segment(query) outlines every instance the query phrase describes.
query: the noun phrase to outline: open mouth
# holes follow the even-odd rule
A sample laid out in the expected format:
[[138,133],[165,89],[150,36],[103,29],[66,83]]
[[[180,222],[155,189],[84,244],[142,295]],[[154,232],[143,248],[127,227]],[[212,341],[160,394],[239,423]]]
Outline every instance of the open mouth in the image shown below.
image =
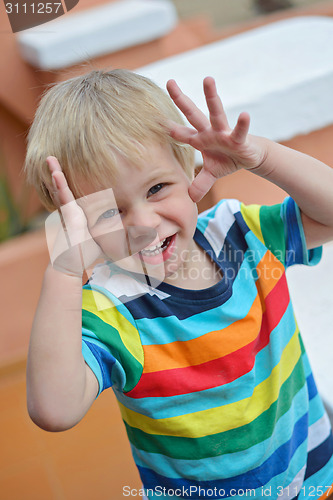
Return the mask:
[[168,260],[174,252],[176,247],[176,242],[177,232],[175,234],[160,241],[158,244],[147,247],[139,252],[139,256],[142,261],[146,264],[154,265],[159,265],[163,262]]
[[156,245],[152,247],[141,250],[141,254],[144,256],[154,256],[159,254],[163,252],[167,249],[171,242],[172,238],[172,236],[170,236],[161,241]]

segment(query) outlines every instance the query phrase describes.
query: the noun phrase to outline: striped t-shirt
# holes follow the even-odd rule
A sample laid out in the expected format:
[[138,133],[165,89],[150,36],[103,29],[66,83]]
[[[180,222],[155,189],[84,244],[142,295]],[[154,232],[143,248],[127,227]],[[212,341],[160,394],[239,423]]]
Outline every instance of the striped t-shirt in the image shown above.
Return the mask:
[[290,197],[280,205],[269,206],[245,205],[236,200],[224,200],[199,216],[194,239],[211,257],[222,271],[223,279],[209,288],[201,290],[182,289],[163,282],[154,289],[141,283],[131,288],[125,301],[124,282],[137,281],[122,274],[122,270],[102,281],[98,269],[83,290],[83,357],[98,378],[100,392],[112,386],[118,401],[134,457],[148,498],[225,498],[264,497],[288,499],[320,498],[333,482],[333,439],[329,422],[316,387],[291,304],[284,269],[293,264],[315,264],[320,259],[321,249],[307,251],[299,209]]

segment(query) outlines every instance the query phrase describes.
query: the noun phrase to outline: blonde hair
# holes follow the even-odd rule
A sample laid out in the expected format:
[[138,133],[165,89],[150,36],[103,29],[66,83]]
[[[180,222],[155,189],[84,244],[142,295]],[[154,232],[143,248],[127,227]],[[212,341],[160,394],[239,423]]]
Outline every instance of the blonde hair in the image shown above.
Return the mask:
[[57,157],[75,197],[80,197],[79,179],[85,179],[101,189],[114,180],[117,172],[117,153],[132,162],[144,156],[145,147],[155,142],[171,144],[174,155],[188,176],[192,177],[194,166],[194,152],[190,146],[178,143],[169,136],[166,127],[169,120],[183,124],[183,119],[167,93],[147,78],[127,70],[117,69],[109,71],[95,70],[87,74],[57,84],[45,93],[41,100],[28,136],[28,144],[25,167],[28,182],[34,185],[43,204],[50,210],[56,209],[47,187],[51,186],[50,174],[46,162],[48,155]]

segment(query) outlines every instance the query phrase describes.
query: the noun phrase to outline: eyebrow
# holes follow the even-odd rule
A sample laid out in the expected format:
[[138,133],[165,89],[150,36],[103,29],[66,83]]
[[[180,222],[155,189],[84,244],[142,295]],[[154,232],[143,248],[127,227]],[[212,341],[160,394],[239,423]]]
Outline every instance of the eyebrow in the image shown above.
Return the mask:
[[164,169],[158,172],[157,172],[150,177],[149,177],[147,181],[144,182],[144,186],[152,184],[158,180],[162,177],[164,177],[170,174],[170,170],[168,169]]
[[[84,201],[78,204],[80,205],[83,210],[89,214],[93,214],[97,211],[105,210],[106,205],[111,206],[107,209],[114,208],[118,208],[118,206],[116,202],[116,200],[105,197],[105,198],[101,197],[100,199],[90,200],[89,199],[90,194],[86,196],[79,198],[83,200]],[[80,200],[75,200],[78,201]]]

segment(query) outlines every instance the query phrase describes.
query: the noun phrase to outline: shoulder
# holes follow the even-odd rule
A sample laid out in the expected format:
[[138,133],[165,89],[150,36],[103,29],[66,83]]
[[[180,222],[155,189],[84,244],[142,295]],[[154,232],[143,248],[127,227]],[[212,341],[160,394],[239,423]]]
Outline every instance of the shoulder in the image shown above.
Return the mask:
[[213,219],[218,218],[223,214],[228,213],[236,213],[240,211],[242,203],[236,199],[222,199],[210,208],[204,211],[199,214],[199,220],[209,220]]
[[213,228],[217,228],[224,229],[234,223],[236,216],[241,210],[241,201],[234,199],[222,199],[215,205],[209,209],[199,214],[197,226],[199,230],[203,233],[208,232]]

